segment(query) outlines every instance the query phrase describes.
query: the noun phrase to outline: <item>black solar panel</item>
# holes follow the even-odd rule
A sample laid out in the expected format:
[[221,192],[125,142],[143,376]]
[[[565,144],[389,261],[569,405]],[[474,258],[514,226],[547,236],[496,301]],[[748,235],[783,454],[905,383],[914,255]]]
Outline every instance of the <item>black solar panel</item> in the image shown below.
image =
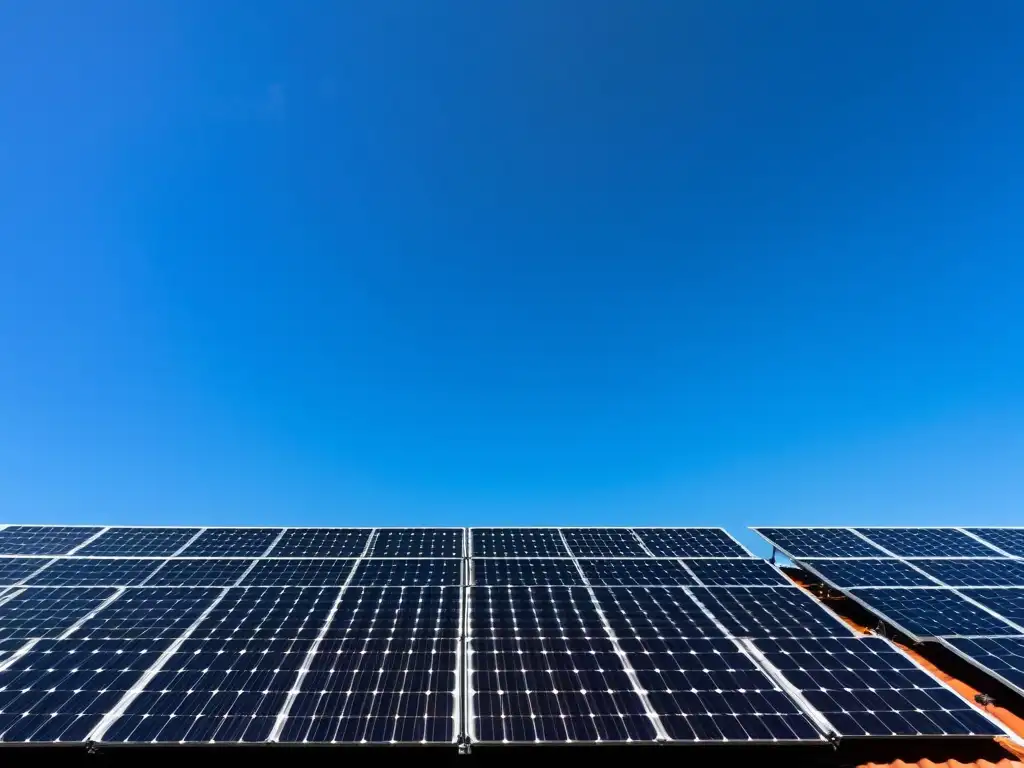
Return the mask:
[[350,584],[354,586],[380,586],[457,585],[461,584],[461,571],[462,561],[454,559],[364,559],[359,562]]
[[146,581],[146,586],[203,586],[220,587],[233,586],[239,579],[253,564],[253,560],[230,559],[177,559],[168,561]]
[[809,563],[810,567],[832,585],[840,589],[864,586],[888,587],[893,586],[937,586],[935,581],[906,563],[892,559],[831,560],[819,559]]
[[696,584],[695,580],[682,564],[674,560],[624,560],[580,559],[579,563],[589,584],[596,586],[625,586],[664,585],[683,586]]
[[950,528],[859,528],[859,532],[897,557],[984,557],[1000,556],[998,552],[960,531]]
[[205,588],[143,588],[126,589],[124,593],[81,624],[71,635],[75,638],[127,640],[142,639],[177,638],[202,615],[203,611],[220,595],[220,590]]
[[20,639],[0,639],[0,664],[3,664],[6,659],[16,651],[25,645],[27,641],[19,638]]
[[169,645],[169,640],[160,641],[133,639],[115,640],[43,640],[0,673],[0,742],[85,742],[91,732]]
[[602,637],[606,634],[600,617],[587,589],[583,587],[506,587],[472,587],[469,597],[469,619],[474,636],[575,637],[587,636]]
[[1024,586],[1024,560],[1004,559],[953,559],[915,560],[913,564],[946,585],[951,587]]
[[983,605],[1023,629],[1016,634],[1024,634],[1024,589],[968,589],[960,590],[961,594]]
[[574,560],[564,559],[489,559],[477,558],[473,561],[474,583],[483,586],[570,586],[585,585]]
[[503,528],[473,528],[470,532],[473,557],[509,557],[513,558],[526,557],[570,557],[568,552],[557,529]]
[[35,586],[138,586],[166,562],[161,560],[118,559],[114,558],[91,559],[63,558],[30,578],[26,583]]
[[722,529],[679,528],[634,529],[636,534],[654,555],[660,557],[688,557],[693,558],[712,557],[749,557],[750,553],[745,550]]
[[363,553],[371,534],[371,529],[292,528],[285,531],[282,537],[269,552],[269,556],[276,557],[358,557]]
[[602,613],[612,632],[618,637],[723,637],[724,633],[690,597],[683,589],[670,587],[633,587],[629,588],[597,588],[593,590]]
[[282,529],[268,528],[210,528],[205,531],[182,551],[181,556],[186,557],[256,557],[264,554],[270,546],[282,533]]
[[851,636],[853,632],[803,590],[791,586],[785,587],[722,588],[718,587],[692,588],[691,593],[720,623],[731,636],[748,638],[825,637]]
[[100,531],[101,527],[35,526],[23,526],[13,525],[0,529],[0,555],[52,555],[67,554]]
[[23,558],[0,558],[0,586],[8,586],[20,583],[38,570],[53,561],[49,558]]
[[885,553],[850,530],[841,528],[754,528],[757,532],[778,548],[793,558],[838,558],[861,557],[885,557]]
[[259,560],[253,568],[241,581],[242,586],[341,586],[347,581],[355,566],[357,561],[353,559],[269,559]]
[[12,639],[57,638],[87,616],[107,599],[114,595],[116,590],[109,588],[26,588],[17,591],[0,605],[0,640]]
[[252,638],[273,639],[315,639],[325,625],[331,609],[339,597],[340,589],[336,587],[249,587],[231,589],[211,609],[191,634],[191,638],[246,639]]
[[[497,743],[654,741],[657,731],[640,696],[636,693],[611,640],[600,634],[595,637],[501,633],[497,635],[488,633],[472,638],[467,655],[470,677],[471,733],[477,741]],[[585,589],[575,594],[585,596]]]
[[944,686],[881,638],[856,638],[804,639],[764,639],[755,641],[755,645],[765,656],[843,736],[990,736],[1002,734],[1003,730],[952,691]]
[[1024,558],[1024,528],[972,528],[968,531],[1011,555]]
[[349,586],[343,593],[327,635],[331,637],[395,636],[412,637],[456,637],[460,635],[461,617],[461,587],[357,587]]
[[630,529],[574,528],[562,528],[561,532],[573,556],[581,558],[592,557],[643,557],[648,556],[640,542]]
[[707,586],[779,586],[792,584],[780,572],[763,560],[749,559],[707,560],[685,560],[685,564],[693,573],[701,584]]
[[75,554],[85,556],[129,556],[162,557],[172,555],[180,549],[202,529],[196,528],[138,528],[114,527],[107,530],[96,539],[75,552]]
[[992,672],[1007,684],[1024,694],[1024,637],[978,638],[953,638],[943,641],[972,662]]
[[884,618],[917,639],[942,636],[1001,635],[1020,634],[1017,630],[970,603],[949,589],[935,588],[902,589],[898,588],[884,589],[861,588],[850,591],[852,595],[863,601]]
[[378,529],[374,534],[367,557],[418,557],[457,558],[463,556],[463,531],[459,529]]

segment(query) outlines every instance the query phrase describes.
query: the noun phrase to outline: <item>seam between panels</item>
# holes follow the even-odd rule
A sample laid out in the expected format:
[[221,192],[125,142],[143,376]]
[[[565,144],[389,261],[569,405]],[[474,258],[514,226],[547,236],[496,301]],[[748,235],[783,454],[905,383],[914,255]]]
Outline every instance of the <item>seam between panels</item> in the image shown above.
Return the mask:
[[111,529],[108,525],[107,527],[103,527],[97,532],[67,552],[66,552],[64,556],[69,556],[73,555],[80,550],[93,542],[105,533]]
[[950,587],[949,590],[967,602],[1015,629],[1024,635],[1024,626],[1013,621],[994,610],[966,595],[961,590],[964,588],[954,588]]
[[14,662],[28,653],[36,645],[40,642],[40,638],[33,638],[25,641],[21,646],[0,662],[0,672],[7,670]]
[[867,536],[852,528],[847,529],[873,546],[875,546],[891,558],[903,563],[918,573],[933,581],[938,586],[946,587],[948,586],[916,565],[912,561],[898,555],[883,546],[872,541]]
[[694,581],[696,586],[706,586],[702,581],[696,574],[688,565],[683,558],[679,558],[676,560],[691,577]]
[[229,586],[234,587],[241,587],[243,582],[255,568],[262,558],[254,558],[237,579]]
[[172,642],[170,646],[162,652],[152,666],[148,668],[109,712],[103,718],[86,737],[85,741],[101,741],[106,732],[127,710],[130,705],[143,691],[205,619],[211,614],[213,610],[228,594],[228,588],[224,587],[221,592],[184,632]]
[[[589,598],[600,619],[607,638],[610,642],[636,695],[641,702],[647,716],[656,731],[656,741],[671,741],[657,713],[650,701],[647,692],[641,685],[635,671],[632,667],[601,607],[593,588],[585,574],[577,558],[572,556],[572,560],[580,575]],[[568,550],[568,544],[560,528],[559,534]]]
[[58,558],[53,558],[44,563],[44,564],[12,586],[16,587],[23,586],[27,586],[27,582],[35,577],[58,562]]
[[367,558],[377,538],[379,529],[375,528],[371,528],[369,534],[363,549],[357,557],[357,559]]
[[140,582],[134,586],[139,587],[146,586],[151,579],[171,562],[171,558],[165,558],[160,561],[158,566]]
[[270,557],[271,552],[283,538],[288,529],[286,528],[281,528],[278,533],[267,547],[261,554],[256,557],[261,558],[265,558]]
[[966,528],[956,528],[954,529],[966,535],[996,552],[1005,557],[1016,559],[1021,559],[987,541],[970,530]]
[[466,739],[471,743],[476,741],[475,724],[472,713],[475,691],[472,687],[472,675],[473,671],[471,642],[473,634],[471,616],[471,595],[470,590],[476,588],[468,586],[464,588],[463,608],[465,619],[462,642],[464,659],[463,688],[465,699],[462,718],[464,722],[464,731]]
[[122,587],[117,587],[112,595],[105,599],[91,611],[73,624],[55,639],[61,640],[68,639],[86,623],[107,607],[126,592],[128,588]]
[[455,685],[453,707],[453,743],[459,743],[468,738],[467,721],[467,708],[466,655],[466,624],[468,613],[467,599],[468,587],[469,558],[462,559],[460,583],[458,587],[459,595],[460,612],[456,651]]
[[301,689],[301,685],[310,669],[310,664],[318,651],[335,617],[342,598],[349,585],[362,558],[357,558],[345,582],[338,588],[338,592],[330,609],[324,623],[306,654],[283,704],[275,719],[274,724],[267,738],[267,742],[278,742],[295,701]]
[[629,528],[630,533],[639,544],[648,557],[653,558],[657,557],[649,548],[646,544],[641,538],[635,529]]
[[167,557],[171,558],[179,556],[183,551],[197,540],[208,528],[202,527],[180,547]]

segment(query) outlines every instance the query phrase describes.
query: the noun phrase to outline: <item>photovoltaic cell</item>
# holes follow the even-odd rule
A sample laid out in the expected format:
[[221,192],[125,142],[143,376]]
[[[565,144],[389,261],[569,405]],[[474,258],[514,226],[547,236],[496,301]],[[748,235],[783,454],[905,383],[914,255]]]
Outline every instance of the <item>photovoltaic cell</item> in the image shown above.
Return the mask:
[[572,555],[579,558],[594,557],[643,557],[647,556],[639,541],[629,529],[575,528],[563,528],[561,531],[571,551]]
[[821,740],[821,735],[806,716],[732,641],[718,638],[701,638],[666,637],[620,638],[619,643],[669,737],[678,741],[788,741]]
[[473,561],[474,583],[483,586],[583,586],[584,582],[574,562],[568,559],[491,559],[475,558]]
[[473,557],[523,558],[546,557],[569,557],[569,552],[565,547],[557,529],[503,528],[475,528],[470,531]]
[[950,528],[858,528],[857,531],[898,557],[974,557],[999,556],[999,553],[960,531]]
[[999,548],[1008,554],[1019,557],[1024,557],[1024,528],[970,528],[970,532]]
[[711,560],[687,560],[683,561],[701,583],[706,586],[785,586],[791,585],[780,572],[762,560],[749,558],[745,559]]
[[746,551],[722,529],[683,528],[645,529],[634,529],[636,534],[653,554],[660,557],[688,557],[692,558],[713,557],[747,557],[751,555]]
[[51,558],[0,558],[0,586],[8,586],[17,584],[51,561]]
[[134,639],[113,640],[43,640],[0,673],[0,742],[83,742],[91,731],[154,662],[170,642]]
[[886,553],[859,537],[851,530],[839,528],[754,528],[757,532],[778,548],[794,558],[815,558],[886,557]]
[[25,588],[0,605],[0,640],[25,640],[37,638],[56,638],[101,605],[108,598],[116,593],[113,588]]
[[963,589],[962,594],[974,600],[1019,626],[1024,627],[1024,589]]
[[593,591],[601,611],[615,637],[687,637],[691,638],[714,637],[724,637],[723,633],[683,589],[672,587],[628,587],[624,588],[594,588]]
[[917,639],[930,637],[984,635],[1002,636],[1019,634],[1019,630],[1015,629],[968,602],[950,590],[941,588],[931,589],[882,589],[860,588],[849,591],[852,595],[863,601],[884,618],[892,622]]
[[0,555],[54,555],[65,554],[80,545],[102,529],[98,527],[34,526],[24,526],[12,525],[0,530]]
[[887,587],[892,586],[937,586],[935,581],[902,561],[891,559],[831,560],[818,559],[809,564],[818,573],[831,584],[840,589],[865,586]]
[[578,561],[588,582],[595,586],[625,586],[666,585],[679,586],[696,584],[695,578],[676,560],[622,560],[582,559]]
[[359,562],[350,584],[354,586],[379,586],[460,585],[462,560],[450,559],[364,559]]
[[74,554],[84,556],[138,556],[159,557],[170,556],[184,545],[199,532],[200,528],[142,528],[114,527],[106,531],[96,539],[80,549]]
[[153,588],[143,587],[130,589],[85,621],[71,636],[75,638],[127,640],[132,639],[143,639],[178,638],[220,594],[219,590],[207,588]]
[[473,636],[574,637],[605,637],[606,633],[600,617],[587,589],[583,587],[513,587],[483,586],[470,589],[469,599],[470,619]]
[[212,638],[217,639],[315,639],[325,625],[331,609],[339,595],[340,589],[336,587],[248,587],[230,589],[193,631],[190,639]]
[[103,735],[104,742],[261,742],[267,740],[307,653],[313,643],[313,639],[221,638],[186,639],[143,690]]
[[28,579],[27,583],[33,586],[134,586],[141,583],[162,565],[164,561],[158,560],[116,559],[111,558],[95,559],[61,558],[49,567]]
[[747,638],[826,637],[840,637],[853,635],[852,631],[803,590],[791,586],[785,587],[720,588],[716,587],[692,588],[692,594],[725,628],[731,636]]
[[994,736],[1004,732],[954,692],[948,689],[881,638],[852,638],[802,639],[764,639],[755,641],[755,645],[765,656],[830,722],[842,736]]
[[233,586],[252,563],[252,560],[230,559],[172,559],[148,579],[145,586],[184,586],[200,587],[204,586],[217,587]]
[[307,559],[261,559],[242,581],[242,586],[340,586],[344,584],[353,570],[357,561],[353,559]]
[[254,557],[262,555],[281,532],[281,529],[269,528],[211,528],[206,530],[180,554],[184,557]]
[[488,635],[472,638],[468,652],[468,666],[471,670],[471,730],[476,740],[496,743],[653,741],[657,733],[610,640],[605,636],[585,637]]
[[343,593],[333,620],[327,631],[327,637],[401,636],[406,637],[458,637],[460,633],[461,601],[461,587],[357,587],[349,586]]
[[953,638],[945,640],[944,642],[975,663],[989,670],[1018,691],[1024,694],[1024,637],[980,638]]
[[1004,559],[952,559],[918,560],[913,561],[915,565],[948,586],[955,587],[1018,586],[1024,586],[1024,560]]
[[463,531],[459,529],[407,529],[378,529],[375,533],[367,557],[440,557],[455,558],[462,557],[463,549]]
[[268,554],[273,557],[359,557],[365,548],[371,533],[370,529],[292,528],[285,531],[282,537]]

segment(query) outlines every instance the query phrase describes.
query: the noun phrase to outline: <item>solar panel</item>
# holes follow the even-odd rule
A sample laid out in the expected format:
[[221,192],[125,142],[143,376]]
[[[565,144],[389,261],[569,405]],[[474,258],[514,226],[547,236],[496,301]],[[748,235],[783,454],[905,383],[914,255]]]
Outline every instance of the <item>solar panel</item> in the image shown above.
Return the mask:
[[980,638],[952,638],[942,641],[966,659],[988,671],[1020,693],[1024,695],[1024,637],[1012,637]]
[[968,528],[969,532],[983,539],[1009,555],[1020,557],[1024,557],[1024,528]]
[[601,619],[586,587],[539,586],[535,587],[492,586],[478,586],[469,590],[469,619],[474,635],[541,637],[602,637],[606,634]]
[[173,555],[200,532],[201,528],[143,528],[111,527],[94,540],[77,550],[75,554],[85,556],[140,556],[157,557]]
[[721,628],[690,596],[684,589],[671,587],[632,587],[628,588],[594,588],[593,592],[602,614],[612,632],[618,637],[684,637],[697,638],[726,636]]
[[261,559],[241,581],[242,586],[341,586],[347,581],[355,566],[357,561],[353,559]]
[[1004,734],[1001,728],[881,638],[765,639],[753,641],[756,648],[823,714],[842,736],[990,736]]
[[121,595],[82,623],[70,636],[77,638],[126,640],[141,639],[178,638],[203,612],[220,594],[219,590],[206,588],[141,588],[129,588]]
[[289,528],[268,553],[273,557],[357,557],[362,554],[370,538],[371,530],[365,529]]
[[170,642],[141,639],[104,640],[42,640],[0,673],[0,742],[84,742],[92,730],[155,661]]
[[686,566],[694,575],[700,584],[707,586],[783,586],[792,584],[780,572],[763,560],[749,559],[727,559],[687,560],[683,561]]
[[545,585],[558,586],[584,586],[583,579],[573,560],[565,559],[491,559],[477,558],[473,560],[474,584],[486,586],[541,586]]
[[1024,560],[1004,559],[955,559],[915,560],[913,564],[949,587],[1014,586],[1024,586]]
[[888,559],[830,560],[819,559],[807,564],[810,569],[834,586],[840,589],[865,586],[887,587],[892,586],[936,586],[936,581],[900,560]]
[[568,552],[557,529],[503,528],[475,528],[470,530],[472,553],[474,557],[570,557]]
[[240,578],[254,564],[254,560],[234,559],[176,559],[168,561],[146,581],[146,586],[200,586],[220,587],[233,586]]
[[343,591],[334,619],[327,631],[327,637],[366,636],[443,637],[458,637],[461,633],[461,587],[357,587],[351,586]]
[[692,595],[706,608],[731,636],[748,638],[825,637],[851,636],[853,632],[835,616],[827,611],[807,593],[793,586],[785,587],[704,587],[690,589]]
[[1000,553],[962,532],[952,528],[860,528],[856,530],[897,557],[974,557],[999,556]]
[[573,556],[581,558],[592,557],[643,557],[647,555],[640,542],[629,529],[575,528],[562,528],[561,532]]
[[933,589],[925,588],[889,589],[859,588],[851,590],[850,594],[864,602],[885,619],[907,634],[916,639],[932,637],[986,635],[998,636],[1020,634],[1017,630],[967,601],[952,590],[939,588]]
[[0,642],[0,666],[12,654],[26,644],[25,639],[2,639]]
[[679,562],[674,560],[628,560],[582,559],[578,561],[588,582],[595,586],[682,585],[693,585],[697,583],[690,572]]
[[5,595],[5,602],[0,603],[0,640],[57,638],[117,593],[109,588],[26,588],[17,591],[11,596]]
[[753,528],[757,532],[790,557],[797,558],[825,558],[878,557],[887,556],[884,552],[859,536],[851,530],[840,528]]
[[180,555],[184,557],[256,557],[264,554],[279,536],[284,532],[280,528],[210,528],[203,531],[196,540],[189,544]]
[[462,561],[453,559],[362,559],[358,564],[350,582],[354,586],[384,586],[455,585],[462,584],[461,571]]
[[0,529],[0,555],[53,555],[66,554],[91,538],[103,529],[99,527],[38,526],[25,526],[13,525]]
[[998,614],[1003,618],[1021,627],[1022,631],[1016,634],[1024,634],[1024,589],[968,589],[960,590],[961,594],[979,603]]
[[109,558],[95,559],[62,558],[57,560],[50,566],[28,579],[27,583],[34,586],[132,586],[140,584],[144,581],[166,561],[158,560],[122,559]]
[[451,558],[462,557],[463,549],[463,529],[410,529],[376,529],[366,557],[446,557]]
[[326,623],[332,607],[339,597],[340,591],[337,587],[247,587],[228,590],[226,595],[213,606],[191,634],[192,638],[242,639],[315,639]]
[[49,558],[0,558],[0,586],[8,586],[16,584],[26,579],[38,570],[53,561]]
[[749,553],[722,529],[680,528],[639,528],[634,531],[644,544],[655,556],[664,557],[716,558],[721,557],[751,557]]

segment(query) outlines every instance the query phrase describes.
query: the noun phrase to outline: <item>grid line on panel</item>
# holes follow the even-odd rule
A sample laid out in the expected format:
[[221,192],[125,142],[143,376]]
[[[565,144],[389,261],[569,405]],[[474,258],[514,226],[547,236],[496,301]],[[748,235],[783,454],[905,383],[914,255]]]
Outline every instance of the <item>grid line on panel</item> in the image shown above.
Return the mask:
[[629,530],[640,546],[648,557],[653,558],[657,556],[650,550],[646,544],[639,535],[636,530],[631,528]]
[[955,529],[963,534],[993,550],[1003,556],[1011,558],[1016,556],[1014,554],[1001,548],[994,543],[986,540],[974,532],[969,528],[960,527]]
[[167,567],[167,565],[171,562],[170,559],[164,559],[158,564],[156,568],[152,571],[142,580],[138,586],[146,586],[155,575]]
[[934,637],[975,636],[1007,636],[1019,634],[1023,631],[1009,623],[990,610],[964,597],[954,589],[937,588],[857,588],[848,590],[848,595],[900,631],[917,640]]
[[864,527],[850,529],[894,557],[907,558],[923,557],[927,558],[942,557],[977,557],[996,556],[998,553],[981,540],[967,535],[956,528],[946,527],[929,528],[891,527],[881,527],[871,528]]
[[969,530],[971,535],[981,539],[990,546],[996,546],[1000,551],[1004,551],[1014,557],[1024,557],[1024,528],[1018,527],[974,527]]
[[23,585],[56,562],[56,560],[45,556],[38,558],[0,558],[5,571],[4,580],[10,582],[0,588],[0,590]]
[[65,553],[68,556],[74,555],[80,550],[90,544],[110,529],[109,527],[103,527],[95,533],[95,534]]
[[220,593],[200,614],[160,655],[154,663],[133,686],[87,736],[85,741],[102,741],[103,736],[114,722],[121,717],[131,704],[141,693],[203,621],[211,614],[214,609],[228,594],[228,588],[223,588]]
[[178,548],[175,552],[171,553],[170,557],[174,557],[178,556],[201,536],[207,529],[205,527],[199,529],[194,535]]
[[107,598],[88,613],[69,627],[56,638],[62,640],[71,638],[84,624],[93,618],[100,612],[106,608],[125,593],[126,588],[122,587],[117,589]]
[[[261,554],[260,557],[265,558],[270,557],[270,552],[274,549],[284,536],[287,529],[282,527],[277,534]],[[241,579],[239,581],[240,584]]]

